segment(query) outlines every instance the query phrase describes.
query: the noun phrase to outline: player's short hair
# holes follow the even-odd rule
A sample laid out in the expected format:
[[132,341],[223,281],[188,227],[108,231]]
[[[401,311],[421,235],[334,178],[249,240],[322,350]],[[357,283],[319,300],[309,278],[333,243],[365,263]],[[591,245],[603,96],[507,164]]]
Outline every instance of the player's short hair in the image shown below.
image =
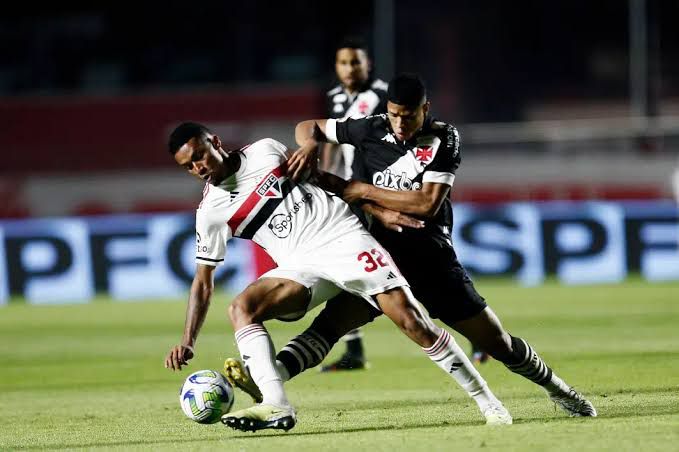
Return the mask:
[[350,36],[342,39],[336,47],[335,49],[335,53],[341,49],[349,48],[350,49],[363,50],[369,56],[369,50],[368,46],[366,42],[363,38],[355,36]]
[[210,134],[210,130],[206,127],[200,124],[192,122],[183,122],[173,130],[173,131],[170,135],[168,143],[168,152],[173,155],[186,143],[193,138],[203,137],[204,136]]
[[388,84],[387,100],[392,103],[412,108],[420,107],[426,100],[426,90],[424,82],[417,74],[411,73],[402,73],[395,76]]

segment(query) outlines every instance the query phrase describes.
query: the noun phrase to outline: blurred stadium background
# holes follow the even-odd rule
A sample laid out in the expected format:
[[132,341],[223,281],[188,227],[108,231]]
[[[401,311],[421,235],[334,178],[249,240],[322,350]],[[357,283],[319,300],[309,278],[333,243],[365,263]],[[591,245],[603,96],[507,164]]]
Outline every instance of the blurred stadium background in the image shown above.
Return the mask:
[[[233,450],[365,450],[450,450],[452,443],[463,449],[540,450],[669,450],[676,447],[678,413],[679,217],[674,191],[679,191],[679,2],[673,0],[433,1],[391,0],[331,2],[242,2],[60,2],[42,5],[4,5],[0,20],[0,200],[0,437],[0,449],[63,448],[116,448],[120,450],[215,450],[227,437]],[[171,374],[160,365],[167,349],[181,337],[184,302],[194,267],[193,213],[203,188],[176,166],[166,151],[166,134],[182,119],[207,123],[233,148],[269,136],[293,146],[293,128],[298,120],[322,116],[325,91],[334,85],[334,46],[346,35],[361,35],[371,44],[376,76],[387,79],[396,71],[417,71],[427,80],[434,114],[457,125],[462,137],[462,162],[454,188],[455,248],[508,328],[522,332],[560,372],[593,400],[601,416],[594,423],[567,419],[535,388],[511,376],[492,359],[481,371],[515,415],[512,430],[482,430],[478,415],[461,392],[450,384],[381,318],[364,331],[371,369],[349,378],[306,373],[288,387],[300,411],[300,424],[288,435],[239,436],[188,422],[179,410],[175,394],[186,374]],[[248,242],[235,240],[219,276],[219,296],[201,334],[199,354],[188,369],[219,368],[223,356],[237,353],[223,315],[228,298],[269,266],[266,256]],[[310,321],[307,317],[301,325],[270,322],[274,341],[280,345]],[[244,407],[248,400],[237,393],[237,407]]]
[[[376,75],[388,80],[395,71],[419,71],[428,82],[434,114],[457,125],[462,135],[463,161],[453,195],[457,211],[454,237],[463,260],[474,274],[510,277],[534,285],[553,275],[566,282],[615,282],[637,273],[650,280],[679,279],[679,255],[672,179],[679,162],[679,32],[672,22],[679,13],[677,1],[527,1],[519,5],[501,1],[426,2],[379,0],[371,2],[346,2],[339,6],[323,2],[203,2],[190,6],[183,2],[142,2],[131,9],[128,5],[54,4],[38,10],[8,9],[0,19],[1,50],[0,85],[0,130],[4,149],[0,175],[0,304],[16,298],[38,303],[85,301],[100,292],[119,298],[168,297],[184,288],[192,275],[192,215],[202,188],[176,168],[164,149],[167,132],[180,121],[190,119],[209,124],[229,146],[239,146],[268,135],[293,146],[293,128],[298,120],[322,116],[323,92],[334,84],[334,46],[346,35],[361,35],[371,44]],[[221,277],[225,290],[236,291],[266,266],[265,257],[243,242]]]

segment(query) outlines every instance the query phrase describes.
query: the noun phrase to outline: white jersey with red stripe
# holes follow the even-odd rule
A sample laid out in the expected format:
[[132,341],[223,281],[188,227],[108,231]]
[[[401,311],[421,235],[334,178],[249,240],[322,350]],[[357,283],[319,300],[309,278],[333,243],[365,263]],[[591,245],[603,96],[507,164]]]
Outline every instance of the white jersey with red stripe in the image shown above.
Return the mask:
[[203,199],[197,211],[196,220],[197,264],[217,265],[223,261],[226,253],[226,242],[233,237],[250,239],[264,248],[271,257],[280,265],[310,251],[319,249],[350,231],[365,232],[357,219],[344,201],[307,182],[295,183],[287,177],[286,170],[288,151],[285,145],[272,139],[263,139],[241,150],[229,158],[241,158],[241,163],[237,172],[217,186],[206,185]]

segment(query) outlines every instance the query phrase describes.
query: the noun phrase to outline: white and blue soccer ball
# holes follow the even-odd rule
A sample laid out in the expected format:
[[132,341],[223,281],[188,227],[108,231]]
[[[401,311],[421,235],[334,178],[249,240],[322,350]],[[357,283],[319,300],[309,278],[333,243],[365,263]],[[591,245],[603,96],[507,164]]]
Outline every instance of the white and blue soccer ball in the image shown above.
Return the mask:
[[180,390],[179,399],[182,410],[188,418],[196,422],[205,424],[218,422],[222,415],[228,413],[232,408],[234,401],[234,392],[232,387],[226,379],[218,372],[211,370],[201,370],[191,374],[187,377]]

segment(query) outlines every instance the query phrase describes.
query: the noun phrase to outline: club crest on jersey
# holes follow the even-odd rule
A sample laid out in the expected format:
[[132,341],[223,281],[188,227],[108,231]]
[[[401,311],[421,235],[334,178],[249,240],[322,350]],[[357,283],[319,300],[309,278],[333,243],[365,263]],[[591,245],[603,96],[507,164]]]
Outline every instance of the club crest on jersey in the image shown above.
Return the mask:
[[370,106],[369,105],[365,100],[363,100],[359,102],[358,107],[359,113],[362,115],[366,115],[368,112]]
[[423,146],[415,148],[415,158],[424,164],[428,163],[432,160],[433,154],[433,150],[432,146]]
[[281,191],[279,178],[273,174],[269,174],[266,178],[257,189],[257,193],[262,197],[271,198],[282,198],[282,191]]

